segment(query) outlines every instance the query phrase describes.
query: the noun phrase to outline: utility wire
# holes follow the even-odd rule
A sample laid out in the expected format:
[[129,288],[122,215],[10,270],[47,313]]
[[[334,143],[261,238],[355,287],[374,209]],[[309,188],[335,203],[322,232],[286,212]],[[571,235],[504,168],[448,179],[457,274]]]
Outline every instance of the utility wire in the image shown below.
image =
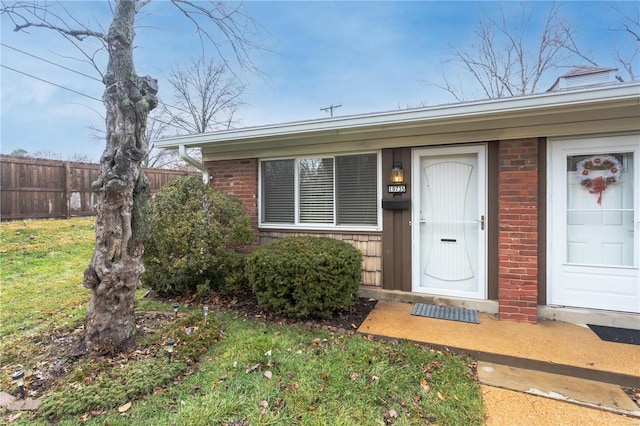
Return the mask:
[[[40,81],[80,95],[102,103],[103,100],[96,98],[66,87],[15,69],[5,65],[0,64],[0,66],[15,72]],[[37,56],[13,47],[0,42],[0,45],[34,58],[75,73],[102,83],[103,81],[94,77],[72,69]],[[182,129],[178,126],[149,116],[148,119],[152,120],[171,127]],[[186,113],[190,113],[190,112],[178,107],[177,107],[162,102],[167,107],[173,108]]]
[[29,74],[15,69],[7,66],[3,64],[0,64],[1,67],[29,77],[63,89],[80,95],[99,102],[103,102],[102,100],[83,93],[66,87],[49,81]]
[[92,76],[72,69],[67,67],[48,60],[29,53],[11,46],[5,44],[0,42],[0,45],[18,52],[23,54],[37,59],[53,65],[75,73],[86,77],[102,83],[102,80]]
[[[50,64],[72,72],[81,75],[99,82],[103,84],[103,81],[90,75],[86,74],[48,60],[24,51],[19,49],[0,42],[0,45],[8,48],[23,54],[45,62]],[[191,112],[179,107],[174,106],[161,102],[167,107],[172,108],[185,113],[191,114]],[[36,77],[31,76],[23,72],[7,67],[5,67],[12,70],[23,74],[40,80],[40,79]],[[46,82],[57,86],[56,84],[43,80],[41,80]],[[168,124],[156,119],[153,120],[158,121],[164,124]],[[64,89],[73,91],[73,90],[58,86]]]
[[[63,86],[26,73],[7,66],[2,64],[0,64],[1,67],[5,68],[23,75],[63,89],[80,95],[88,98],[102,103],[103,100],[85,94],[69,88]],[[173,124],[151,117],[148,117],[148,119],[158,122],[162,124],[172,127],[181,128]]]

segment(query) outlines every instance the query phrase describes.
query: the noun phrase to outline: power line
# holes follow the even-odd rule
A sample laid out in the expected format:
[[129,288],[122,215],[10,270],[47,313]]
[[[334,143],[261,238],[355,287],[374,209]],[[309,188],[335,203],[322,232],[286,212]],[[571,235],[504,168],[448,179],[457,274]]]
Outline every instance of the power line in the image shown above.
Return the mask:
[[23,54],[37,59],[53,65],[75,73],[86,77],[102,83],[102,80],[99,79],[92,76],[72,69],[62,65],[37,56],[16,48],[5,44],[0,42],[0,45],[8,48]]
[[[38,77],[2,64],[0,64],[1,68],[5,68],[28,77],[35,79],[54,86],[77,94],[102,103],[102,100],[83,93]],[[180,126],[166,122],[150,116],[148,116],[147,119],[178,129],[183,129]],[[76,73],[86,76],[102,83],[102,81],[93,77],[81,73],[57,64],[52,63],[52,64]],[[186,113],[189,113],[189,111],[164,103],[163,104],[168,107],[173,108]],[[47,60],[29,54],[25,52],[20,52],[47,62]],[[4,44],[0,43],[3,46],[18,50]]]
[[8,69],[15,72],[26,76],[63,89],[80,95],[99,102],[103,102],[102,100],[83,93],[49,81],[29,74],[15,69],[2,64],[0,64],[1,67]]
[[[0,42],[0,45],[8,48],[23,54],[45,62],[50,64],[72,72],[81,75],[99,82],[103,84],[103,81],[99,79],[89,75],[72,69],[32,54],[19,49]],[[66,90],[72,90],[38,78],[25,73],[5,66],[7,68],[25,75],[45,82],[62,88]],[[191,112],[179,107],[173,106],[166,103],[162,102],[166,107],[172,108],[185,113],[191,114]],[[153,119],[167,125],[174,126],[156,119]]]

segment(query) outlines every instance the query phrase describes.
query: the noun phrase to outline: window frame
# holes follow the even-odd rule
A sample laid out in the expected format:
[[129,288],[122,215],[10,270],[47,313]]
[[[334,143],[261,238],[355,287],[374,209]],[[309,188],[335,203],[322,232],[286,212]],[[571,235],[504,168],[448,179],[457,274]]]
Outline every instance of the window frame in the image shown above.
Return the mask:
[[[368,150],[364,151],[337,153],[315,153],[292,156],[266,157],[258,159],[258,192],[257,196],[258,216],[258,224],[259,228],[270,229],[291,229],[299,230],[303,229],[314,230],[369,231],[382,231],[382,210],[381,206],[382,192],[382,162],[380,150]],[[364,155],[371,155],[376,154],[376,211],[377,225],[357,225],[353,224],[345,225],[336,225],[338,204],[337,206],[336,157]],[[300,199],[299,164],[300,160],[311,159],[316,158],[331,158],[333,162],[333,198],[334,202],[333,211],[334,224],[320,224],[300,223]],[[275,223],[264,222],[263,201],[263,182],[262,173],[263,161],[294,160],[294,223]]]

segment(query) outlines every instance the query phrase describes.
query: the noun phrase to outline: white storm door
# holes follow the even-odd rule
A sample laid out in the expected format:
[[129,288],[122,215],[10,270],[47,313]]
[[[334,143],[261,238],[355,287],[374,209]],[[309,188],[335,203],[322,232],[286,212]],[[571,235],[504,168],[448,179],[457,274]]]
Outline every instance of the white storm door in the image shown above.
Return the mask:
[[640,313],[640,279],[638,265],[639,244],[638,233],[638,164],[640,153],[640,140],[638,135],[605,137],[550,141],[549,189],[550,193],[548,238],[549,244],[548,303],[552,305]]
[[412,227],[413,233],[412,288],[414,292],[479,299],[486,298],[485,260],[486,256],[486,173],[484,144],[471,146],[423,149],[413,151],[413,197]]

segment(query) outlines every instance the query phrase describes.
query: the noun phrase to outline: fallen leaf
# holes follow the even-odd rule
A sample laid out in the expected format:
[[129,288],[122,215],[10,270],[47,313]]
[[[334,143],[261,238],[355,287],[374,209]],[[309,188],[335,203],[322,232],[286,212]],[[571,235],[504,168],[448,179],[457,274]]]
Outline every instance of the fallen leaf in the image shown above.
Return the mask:
[[394,409],[390,409],[388,413],[389,413],[389,417],[396,418],[398,418],[398,414],[396,410]]
[[8,422],[10,423],[18,419],[23,415],[21,414],[23,413],[19,412],[15,414],[14,414],[9,417]]
[[353,381],[357,381],[357,380],[359,376],[359,374],[357,373],[352,373],[350,377],[351,380]]
[[329,374],[329,373],[325,371],[325,373],[324,371],[321,375],[321,378],[324,380],[328,378]]
[[255,364],[255,365],[247,367],[245,371],[247,373],[249,373],[254,371],[260,368],[260,364]]
[[271,379],[273,375],[271,371],[268,370],[264,372],[264,376],[268,379]]
[[259,402],[259,406],[263,408],[268,408],[268,402],[265,400],[263,400]]
[[130,408],[132,405],[132,403],[130,402],[127,403],[119,407],[118,408],[118,412],[123,413],[130,409]]
[[445,399],[440,392],[437,392],[437,394],[438,398],[442,401],[446,400]]
[[423,392],[428,393],[431,391],[431,387],[428,385],[427,381],[423,379],[420,383],[420,387]]

